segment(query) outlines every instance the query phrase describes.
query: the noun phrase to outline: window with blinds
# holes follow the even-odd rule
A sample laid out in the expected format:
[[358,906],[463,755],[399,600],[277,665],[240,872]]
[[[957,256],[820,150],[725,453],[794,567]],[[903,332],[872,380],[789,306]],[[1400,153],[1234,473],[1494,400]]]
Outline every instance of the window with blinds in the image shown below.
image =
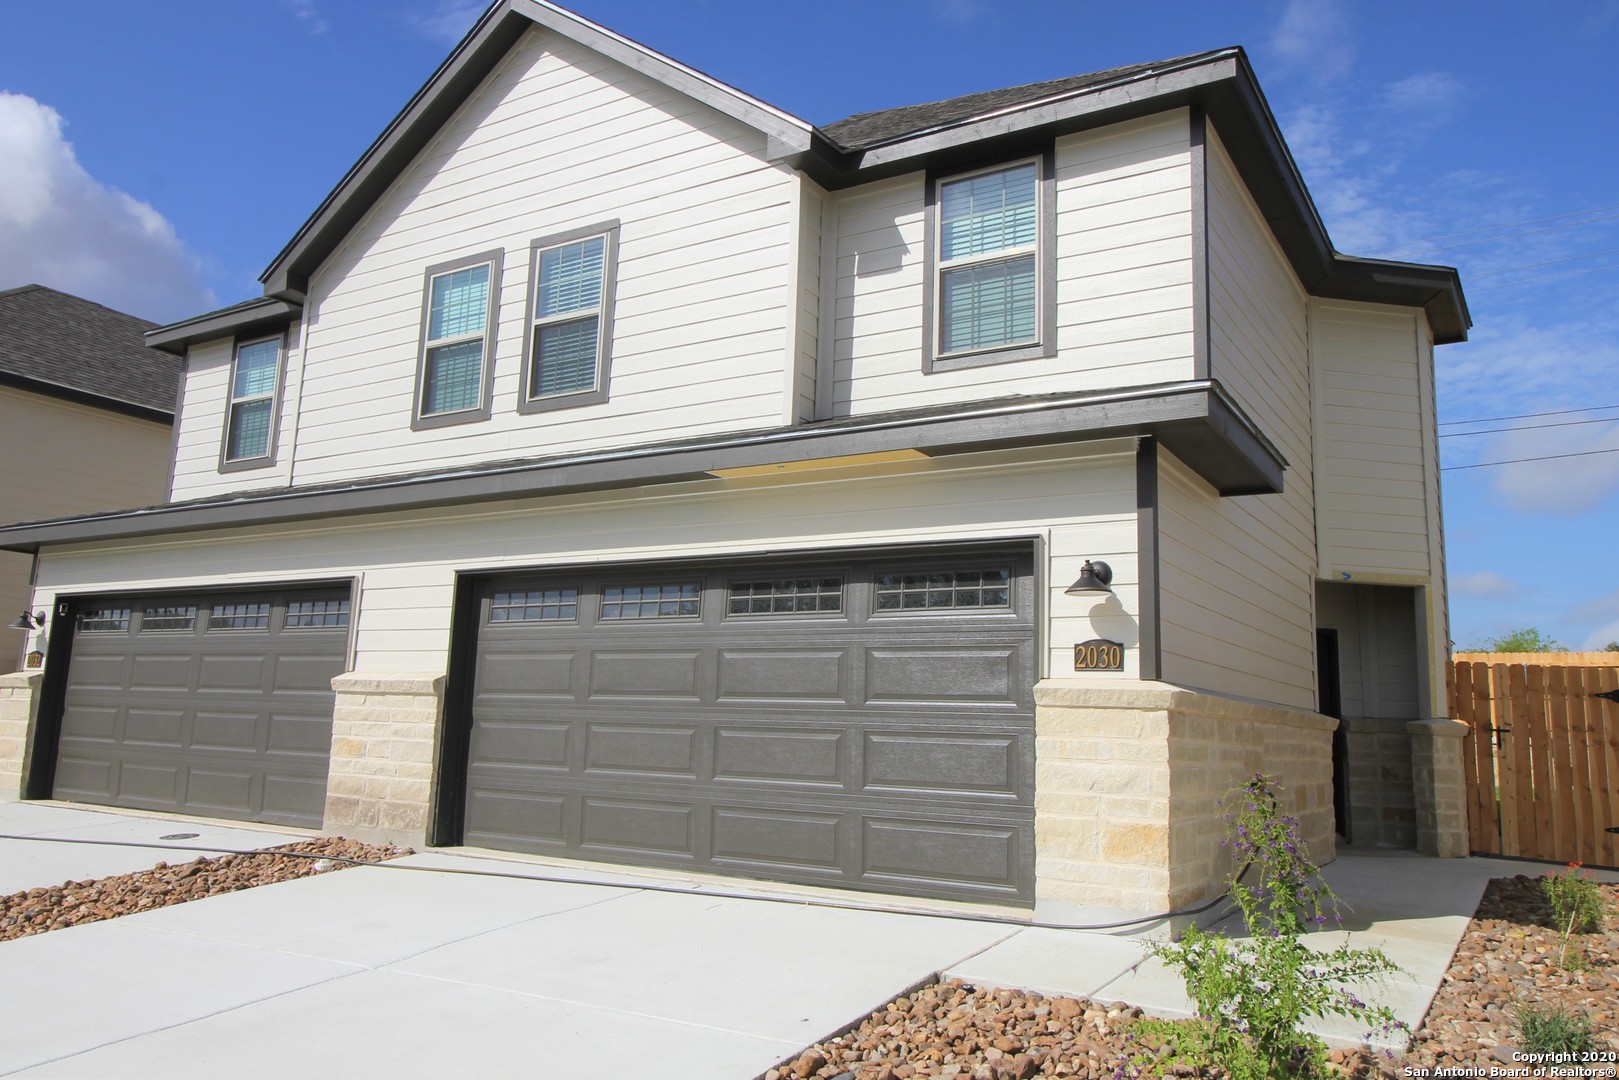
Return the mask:
[[533,410],[605,400],[609,346],[616,222],[533,242],[530,336],[527,345],[524,407]]
[[274,413],[275,392],[278,380],[281,342],[279,337],[237,344],[233,360],[223,464],[264,464],[270,461]]
[[488,367],[493,348],[494,305],[498,297],[501,251],[493,251],[429,268],[426,275],[419,384],[416,422],[425,426],[479,419],[488,416]]
[[939,181],[936,198],[936,356],[943,357],[1039,342],[1041,285],[1039,278],[1041,217],[1040,160],[1032,160],[992,170]]

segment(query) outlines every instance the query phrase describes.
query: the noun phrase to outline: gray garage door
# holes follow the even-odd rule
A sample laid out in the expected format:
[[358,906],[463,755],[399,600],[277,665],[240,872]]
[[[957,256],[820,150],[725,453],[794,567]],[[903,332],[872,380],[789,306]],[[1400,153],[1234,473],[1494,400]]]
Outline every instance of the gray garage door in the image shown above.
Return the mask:
[[333,710],[332,678],[344,670],[349,618],[348,590],[307,589],[214,595],[158,595],[79,603],[66,689],[53,795],[60,799],[319,828],[322,823]]
[[490,847],[922,895],[1032,904],[1034,599],[1029,556],[1018,552],[926,560],[907,557],[511,577],[489,582],[481,596],[466,809],[465,842]]

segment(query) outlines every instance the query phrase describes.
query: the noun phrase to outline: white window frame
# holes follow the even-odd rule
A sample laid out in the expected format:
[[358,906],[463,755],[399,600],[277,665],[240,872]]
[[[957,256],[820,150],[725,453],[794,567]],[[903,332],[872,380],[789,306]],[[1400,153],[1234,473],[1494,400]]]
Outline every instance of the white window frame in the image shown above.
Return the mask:
[[[219,462],[219,472],[226,472],[265,467],[274,464],[279,420],[279,403],[286,353],[286,342],[284,333],[236,341],[233,346],[232,357],[226,389],[226,404]],[[240,407],[263,401],[269,401],[268,429],[263,453],[250,456],[231,457],[231,433],[234,419]],[[235,389],[242,350],[273,341],[276,348],[275,372],[271,387],[267,392],[237,397]]]
[[[518,412],[531,413],[605,402],[609,396],[609,389],[618,239],[620,223],[617,219],[535,239],[530,244],[530,275],[527,300],[521,386],[518,401]],[[603,238],[602,295],[597,309],[581,309],[547,317],[537,317],[541,257],[547,251],[596,238]],[[535,342],[539,328],[587,318],[593,314],[597,319],[596,379],[592,388],[537,396],[531,394],[540,361]]]
[[[427,267],[424,273],[416,382],[411,428],[418,430],[488,419],[492,411],[492,371],[498,325],[499,294],[504,253],[502,248]],[[433,289],[436,280],[456,272],[474,268],[481,265],[489,266],[489,279],[484,329],[481,333],[457,335],[440,339],[429,338]],[[471,407],[425,414],[429,354],[431,350],[482,339],[478,402]]]
[[[928,373],[1055,355],[1055,193],[1053,153],[1049,150],[962,171],[928,174],[926,205],[928,230],[923,372]],[[943,284],[946,272],[1031,256],[1035,259],[1035,332],[1032,339],[947,352],[943,350]],[[947,184],[1030,165],[1036,170],[1036,226],[1034,243],[945,261],[943,257],[943,191]]]

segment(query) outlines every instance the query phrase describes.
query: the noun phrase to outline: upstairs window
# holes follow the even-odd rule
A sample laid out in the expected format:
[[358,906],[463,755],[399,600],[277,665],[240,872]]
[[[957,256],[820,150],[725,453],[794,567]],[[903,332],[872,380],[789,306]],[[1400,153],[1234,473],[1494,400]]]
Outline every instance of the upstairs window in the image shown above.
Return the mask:
[[425,287],[421,355],[414,427],[428,427],[486,418],[489,414],[489,378],[501,254],[498,250],[429,268]]
[[280,366],[281,341],[279,337],[237,344],[230,379],[228,412],[221,469],[247,468],[270,464],[273,460],[272,449],[276,392]]
[[1049,354],[1051,332],[1047,315],[1052,287],[1049,258],[1047,170],[1044,160],[1037,158],[974,173],[935,180],[932,194],[933,242],[930,248],[930,291],[934,325],[930,329],[930,370]]
[[525,343],[524,395],[519,407],[526,412],[606,401],[617,227],[616,221],[532,242],[529,340]]

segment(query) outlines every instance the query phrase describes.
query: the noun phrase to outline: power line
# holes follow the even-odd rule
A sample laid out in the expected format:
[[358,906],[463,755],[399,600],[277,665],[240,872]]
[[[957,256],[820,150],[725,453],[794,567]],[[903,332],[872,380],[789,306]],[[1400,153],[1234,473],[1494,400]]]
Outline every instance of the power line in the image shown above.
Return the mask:
[[1584,269],[1561,274],[1537,276],[1517,281],[1486,286],[1470,290],[1474,292],[1489,291],[1496,289],[1516,287],[1546,281],[1558,280],[1600,271],[1619,269],[1619,263],[1605,266]]
[[1478,463],[1469,465],[1443,467],[1441,471],[1452,471],[1519,463],[1561,459],[1613,453],[1619,453],[1619,447],[1608,449],[1532,457]]
[[1511,229],[1574,217],[1583,217],[1587,215],[1619,210],[1619,203],[1590,209],[1484,228],[1394,244],[1365,250],[1366,254],[1390,251],[1432,243],[1442,240],[1455,239]]
[[1619,409],[1619,404],[1612,405],[1558,410],[1542,412],[1470,419],[1466,420],[1442,422],[1437,426],[1453,426],[1560,415],[1566,415],[1596,411],[1606,411]]
[[1534,430],[1603,423],[1619,422],[1619,416],[1611,417],[1551,423],[1500,428],[1494,428],[1471,431],[1446,433],[1439,434],[1439,438],[1455,437]]

